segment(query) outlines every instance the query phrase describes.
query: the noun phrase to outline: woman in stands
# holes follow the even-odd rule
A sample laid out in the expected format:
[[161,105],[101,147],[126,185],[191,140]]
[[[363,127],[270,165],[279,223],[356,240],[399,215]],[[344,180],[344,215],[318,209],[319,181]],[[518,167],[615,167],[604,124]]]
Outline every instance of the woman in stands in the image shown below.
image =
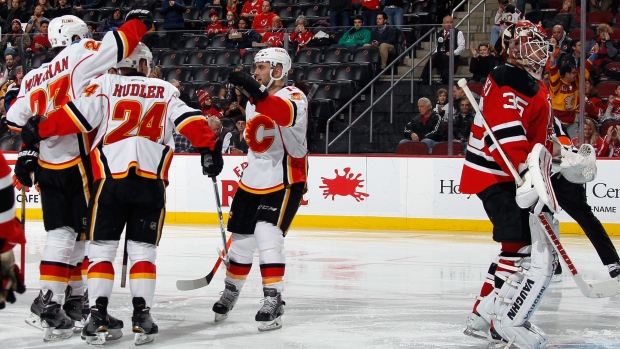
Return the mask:
[[615,91],[615,95],[611,95],[608,100],[605,110],[604,114],[599,118],[599,124],[609,119],[620,119],[620,83],[617,83]]
[[296,20],[296,26],[293,32],[289,37],[289,41],[293,42],[293,41],[297,43],[297,50],[306,47],[308,43],[314,36],[311,30],[309,30],[306,28],[308,24],[307,18],[303,15],[299,15]]
[[226,11],[233,11],[237,16],[238,18],[241,14],[241,13],[243,6],[238,0],[228,0],[226,4]]
[[581,8],[576,6],[576,2],[572,0],[564,0],[562,6],[561,10],[557,13],[560,14],[571,14],[574,19],[579,23],[580,23],[581,17]]
[[226,26],[227,26],[226,30],[226,34],[230,34],[231,31],[234,30],[238,29],[238,15],[233,11],[229,10],[226,14]]
[[[597,128],[595,123],[592,119],[586,118],[584,122],[584,143],[592,145],[595,149],[597,157],[604,157],[607,155],[603,155],[602,151],[604,147],[604,141],[597,132]],[[572,144],[576,147],[580,147],[581,145],[579,142],[579,137],[572,138]]]
[[497,59],[494,55],[490,54],[490,49],[491,45],[488,43],[480,43],[477,50],[473,45],[469,47],[473,56],[470,61],[470,66],[469,71],[474,75],[468,82],[483,83],[486,81],[488,75],[499,63]]
[[605,107],[599,95],[595,85],[591,79],[587,79],[584,86],[586,96],[585,101],[586,102],[585,107],[586,116],[595,120],[598,120],[600,115],[604,114]]

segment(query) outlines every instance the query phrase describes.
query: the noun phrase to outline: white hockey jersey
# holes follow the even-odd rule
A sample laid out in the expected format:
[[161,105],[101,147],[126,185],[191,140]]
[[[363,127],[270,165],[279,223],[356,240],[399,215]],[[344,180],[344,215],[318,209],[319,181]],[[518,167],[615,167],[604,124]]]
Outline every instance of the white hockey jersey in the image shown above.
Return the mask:
[[[8,126],[14,131],[21,132],[21,128],[32,117],[39,115],[44,116],[61,107],[78,96],[89,83],[92,78],[104,73],[118,62],[128,56],[136,46],[146,31],[146,26],[139,20],[130,20],[116,30],[108,32],[101,41],[86,39],[75,42],[60,52],[51,62],[29,72],[23,79],[18,97],[7,113]],[[58,169],[71,167],[81,161],[80,155],[87,155],[90,145],[87,136],[78,134],[61,137],[53,137],[43,140],[40,145],[39,165],[47,168]]]
[[94,180],[105,178],[125,178],[132,167],[139,176],[147,178],[168,180],[168,171],[174,151],[174,140],[172,134],[174,129],[188,138],[196,148],[206,147],[213,149],[215,145],[215,134],[209,129],[206,119],[200,111],[189,107],[179,99],[179,91],[171,84],[160,79],[148,78],[141,74],[135,73],[127,76],[106,74],[92,80],[91,85],[86,88],[81,96],[49,115],[48,119],[39,124],[39,134],[43,137],[76,133],[85,133],[97,129],[91,150],[90,157],[93,169]]
[[248,102],[246,106],[246,119],[245,138],[249,148],[247,156],[248,165],[244,170],[239,183],[240,187],[249,192],[262,194],[277,191],[290,184],[303,182],[307,180],[308,153],[306,135],[308,123],[308,101],[302,91],[295,87],[284,87],[274,95],[270,95],[255,106]]

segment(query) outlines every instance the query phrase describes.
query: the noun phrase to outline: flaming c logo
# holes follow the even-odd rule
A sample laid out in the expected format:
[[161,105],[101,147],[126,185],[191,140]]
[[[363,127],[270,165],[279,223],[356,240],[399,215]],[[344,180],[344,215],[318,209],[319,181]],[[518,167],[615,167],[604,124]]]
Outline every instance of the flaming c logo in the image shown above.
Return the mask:
[[352,196],[357,202],[363,201],[369,194],[357,191],[357,188],[361,188],[365,187],[361,183],[365,181],[360,178],[362,174],[361,173],[354,177],[354,173],[350,173],[351,168],[347,167],[342,171],[344,171],[343,175],[340,175],[338,169],[333,170],[337,176],[333,179],[328,179],[322,176],[321,178],[324,185],[318,187],[323,189],[323,196],[326,198],[331,195],[333,201],[336,195],[343,196]]

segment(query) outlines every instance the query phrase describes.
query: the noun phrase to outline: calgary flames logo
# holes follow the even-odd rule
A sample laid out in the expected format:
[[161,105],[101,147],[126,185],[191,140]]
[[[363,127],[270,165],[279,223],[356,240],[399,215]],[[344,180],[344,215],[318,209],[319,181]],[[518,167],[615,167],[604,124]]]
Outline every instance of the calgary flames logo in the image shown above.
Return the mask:
[[318,187],[323,189],[323,196],[326,198],[331,195],[333,201],[336,195],[343,196],[351,196],[358,202],[362,201],[370,195],[363,192],[357,191],[357,188],[361,188],[365,187],[361,183],[365,181],[360,178],[362,174],[361,173],[354,177],[354,173],[350,173],[351,169],[347,167],[342,171],[344,171],[343,175],[340,175],[338,169],[335,169],[336,177],[333,179],[328,179],[322,176],[321,178],[324,185]]

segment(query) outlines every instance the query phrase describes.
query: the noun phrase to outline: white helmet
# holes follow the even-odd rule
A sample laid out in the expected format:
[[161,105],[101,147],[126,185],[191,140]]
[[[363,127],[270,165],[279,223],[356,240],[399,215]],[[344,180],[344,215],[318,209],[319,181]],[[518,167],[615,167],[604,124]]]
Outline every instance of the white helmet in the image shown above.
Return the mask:
[[[289,74],[288,73],[291,68],[291,59],[287,51],[282,48],[272,47],[270,48],[262,49],[255,55],[254,59],[254,63],[262,63],[269,62],[271,67],[270,74],[271,79],[269,83],[266,87],[269,88],[273,81],[282,79]],[[273,76],[273,70],[277,65],[278,63],[282,65],[282,76],[276,80]]]
[[69,45],[73,42],[73,37],[77,35],[81,39],[92,37],[90,32],[85,22],[76,16],[70,15],[67,15],[55,18],[49,23],[48,32],[48,37],[52,47],[65,47]]
[[546,37],[546,33],[542,27],[528,21],[520,21],[511,25],[504,30],[502,43],[505,52],[509,58],[515,59],[517,63],[523,67],[530,75],[540,81],[549,55],[549,43]]
[[149,48],[140,41],[137,46],[129,56],[117,63],[116,68],[128,68],[139,69],[140,59],[144,59],[147,61],[148,71],[145,75],[149,76],[148,75],[152,69],[153,60],[153,56]]

